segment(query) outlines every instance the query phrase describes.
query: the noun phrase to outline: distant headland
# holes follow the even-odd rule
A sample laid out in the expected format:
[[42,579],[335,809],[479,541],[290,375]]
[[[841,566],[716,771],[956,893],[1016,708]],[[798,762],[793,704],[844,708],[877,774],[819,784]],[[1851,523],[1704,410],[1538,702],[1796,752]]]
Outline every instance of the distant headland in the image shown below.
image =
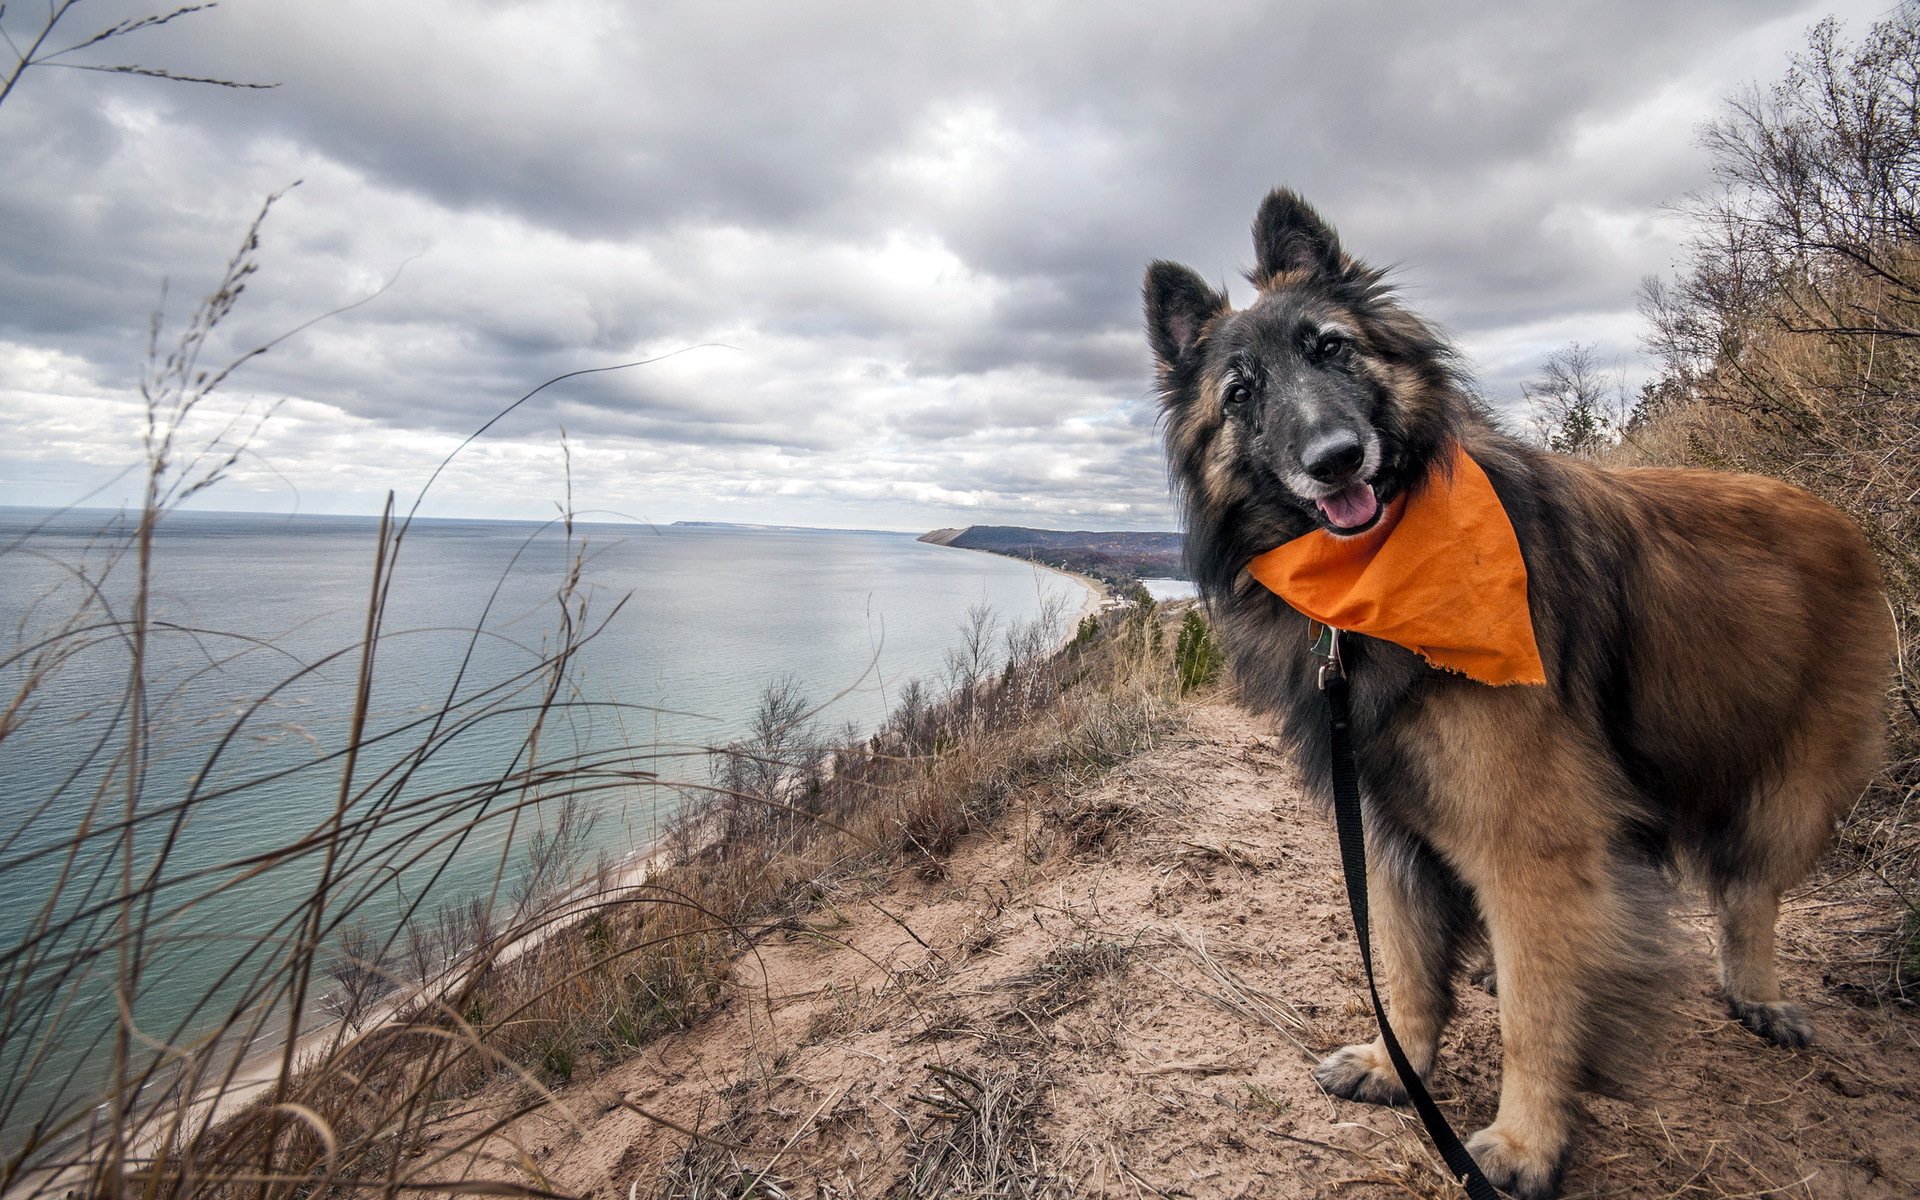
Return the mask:
[[921,542],[984,551],[1035,562],[1095,578],[1121,589],[1143,578],[1188,579],[1182,555],[1182,535],[1174,532],[1102,532],[1045,530],[1022,527],[978,525],[960,529],[938,529],[919,536]]

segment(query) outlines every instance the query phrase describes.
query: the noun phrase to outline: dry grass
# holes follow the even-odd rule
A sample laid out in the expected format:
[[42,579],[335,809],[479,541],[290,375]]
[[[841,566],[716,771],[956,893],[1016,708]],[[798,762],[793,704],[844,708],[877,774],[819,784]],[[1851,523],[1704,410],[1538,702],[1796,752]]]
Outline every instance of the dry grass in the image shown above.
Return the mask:
[[[1165,934],[1167,942],[1197,967],[1213,987],[1200,992],[1204,997],[1224,1010],[1251,1022],[1271,1029],[1299,1050],[1302,1063],[1317,1064],[1323,1055],[1315,1047],[1324,1047],[1333,1040],[1316,1031],[1293,1005],[1269,990],[1255,985],[1223,960],[1220,953],[1202,938],[1182,928],[1174,927]],[[1245,950],[1239,947],[1226,947],[1226,954],[1244,956]]]
[[1029,1022],[1052,1022],[1063,1012],[1085,1001],[1095,981],[1122,970],[1127,963],[1131,947],[1124,943],[1087,936],[1081,940],[1062,943],[1046,954],[1031,971],[1009,978],[1002,986],[1017,997],[1016,1013]]
[[1036,1127],[1045,1104],[1046,1080],[1031,1071],[989,1070],[970,1075],[951,1068],[935,1067],[930,1085],[916,1097],[930,1114],[913,1138],[908,1149],[909,1171],[898,1195],[901,1199],[923,1197],[951,1197],[957,1200],[1043,1200],[1075,1194],[1069,1182],[1060,1177],[1049,1150]]
[[[936,706],[937,751],[907,754],[840,749],[837,769],[825,777],[788,780],[787,798],[767,802],[775,820],[745,823],[724,814],[743,800],[739,793],[709,792],[682,815],[675,858],[638,887],[608,890],[572,904],[567,922],[509,961],[468,968],[457,987],[417,1003],[297,1076],[286,1091],[306,1119],[295,1124],[268,1102],[193,1138],[152,1172],[157,1194],[243,1191],[257,1177],[304,1181],[310,1195],[377,1179],[390,1188],[443,1174],[485,1136],[467,1127],[453,1145],[436,1144],[435,1135],[465,1115],[457,1100],[506,1072],[520,1076],[529,1107],[553,1104],[551,1088],[622,1059],[661,1033],[686,1026],[721,997],[721,974],[768,920],[789,922],[812,909],[834,880],[889,865],[931,872],[950,845],[929,842],[928,823],[962,832],[997,814],[1005,789],[1064,787],[1150,736],[1158,688],[1172,682],[1171,668],[1083,650],[1072,659],[1041,659],[997,679],[984,694]],[[678,1195],[778,1195],[780,1178],[768,1162],[749,1167],[712,1154],[691,1150]],[[1057,965],[1062,990],[1111,956],[1090,952]],[[516,1169],[493,1183],[536,1188],[541,1185]],[[728,830],[726,836],[702,841],[708,829]]]

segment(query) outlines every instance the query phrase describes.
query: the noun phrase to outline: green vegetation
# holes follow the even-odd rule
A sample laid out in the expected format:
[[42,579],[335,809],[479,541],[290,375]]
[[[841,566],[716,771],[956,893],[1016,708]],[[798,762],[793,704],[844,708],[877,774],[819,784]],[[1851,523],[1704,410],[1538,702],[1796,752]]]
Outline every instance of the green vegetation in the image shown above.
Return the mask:
[[1174,657],[1175,670],[1182,694],[1215,682],[1224,666],[1224,653],[1213,637],[1206,621],[1197,608],[1188,611],[1182,622],[1176,642]]

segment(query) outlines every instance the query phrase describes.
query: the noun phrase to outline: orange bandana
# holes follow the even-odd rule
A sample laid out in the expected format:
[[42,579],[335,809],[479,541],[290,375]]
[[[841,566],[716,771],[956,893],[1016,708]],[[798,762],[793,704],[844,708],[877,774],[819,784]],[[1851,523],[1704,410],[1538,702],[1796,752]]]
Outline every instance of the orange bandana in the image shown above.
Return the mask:
[[1415,651],[1432,664],[1489,684],[1544,684],[1546,679],[1528,608],[1526,568],[1512,525],[1482,468],[1457,446],[1449,473],[1436,470],[1416,495],[1399,497],[1373,529],[1351,538],[1317,529],[1254,558],[1246,567],[1251,575],[1301,613],[1324,624],[1397,643]]

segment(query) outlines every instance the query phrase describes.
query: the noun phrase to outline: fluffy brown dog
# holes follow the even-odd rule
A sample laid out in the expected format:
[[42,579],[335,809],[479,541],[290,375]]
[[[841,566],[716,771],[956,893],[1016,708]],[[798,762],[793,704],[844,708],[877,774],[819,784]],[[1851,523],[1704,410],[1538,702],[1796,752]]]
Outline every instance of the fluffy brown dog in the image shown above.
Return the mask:
[[[1168,457],[1184,513],[1188,562],[1232,656],[1244,700],[1279,717],[1313,789],[1330,794],[1324,707],[1316,689],[1307,620],[1245,572],[1253,557],[1314,529],[1355,535],[1461,446],[1484,470],[1510,519],[1528,570],[1528,601],[1548,685],[1492,687],[1429,666],[1415,653],[1380,639],[1348,637],[1355,737],[1371,841],[1373,908],[1387,964],[1391,1019],[1417,1070],[1431,1071],[1464,954],[1485,939],[1495,964],[1504,1057],[1499,1113],[1468,1145],[1494,1183],[1525,1198],[1552,1195],[1567,1157],[1581,1088],[1611,1086],[1651,1050],[1646,1032],[1668,1008],[1667,892],[1677,868],[1695,876],[1717,908],[1722,989],[1732,1014],[1764,1039],[1794,1048],[1812,1036],[1805,1014],[1782,998],[1772,958],[1779,895],[1806,874],[1877,764],[1893,636],[1876,563],[1863,536],[1842,514],[1797,489],[1763,478],[1689,470],[1609,470],[1545,452],[1502,433],[1464,386],[1447,343],[1395,299],[1379,272],[1346,256],[1331,228],[1293,192],[1274,191],[1255,218],[1257,299],[1241,311],[1186,266],[1156,261],[1145,277],[1146,326],[1158,366]],[[1336,1096],[1383,1104],[1403,1100],[1403,1087],[1377,1041],[1339,1049],[1315,1073]]]

